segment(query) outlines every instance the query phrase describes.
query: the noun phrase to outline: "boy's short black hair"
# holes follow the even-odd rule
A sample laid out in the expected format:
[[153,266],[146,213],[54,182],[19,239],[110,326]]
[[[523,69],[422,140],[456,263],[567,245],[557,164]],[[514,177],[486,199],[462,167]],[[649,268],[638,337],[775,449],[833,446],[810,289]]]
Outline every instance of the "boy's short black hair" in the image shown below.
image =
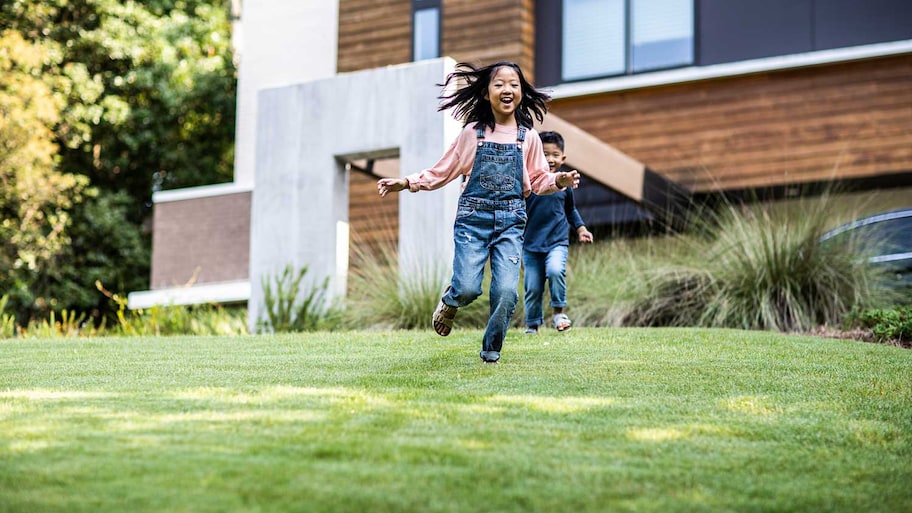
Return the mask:
[[543,131],[539,135],[543,145],[548,143],[555,144],[560,148],[561,152],[564,152],[564,140],[562,136],[558,132],[554,131]]

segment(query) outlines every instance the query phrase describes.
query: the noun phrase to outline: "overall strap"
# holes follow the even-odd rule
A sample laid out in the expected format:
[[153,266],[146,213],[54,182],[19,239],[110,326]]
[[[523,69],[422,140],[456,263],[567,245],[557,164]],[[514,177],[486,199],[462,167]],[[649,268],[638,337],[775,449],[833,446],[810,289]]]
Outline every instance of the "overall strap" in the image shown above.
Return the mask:
[[520,143],[524,142],[525,137],[526,133],[526,128],[522,126],[518,127],[517,135],[517,139]]
[[476,135],[477,139],[481,140],[484,139],[484,127],[479,127],[481,128],[476,128]]

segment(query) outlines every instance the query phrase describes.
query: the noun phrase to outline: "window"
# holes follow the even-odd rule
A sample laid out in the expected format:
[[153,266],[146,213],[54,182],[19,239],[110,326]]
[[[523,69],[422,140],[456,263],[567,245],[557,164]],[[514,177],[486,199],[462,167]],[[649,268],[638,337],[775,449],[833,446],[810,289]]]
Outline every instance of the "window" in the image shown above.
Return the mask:
[[692,64],[694,52],[694,11],[693,0],[563,0],[560,15],[560,81],[570,81],[605,76],[635,73]]
[[631,31],[631,69],[634,73],[638,72],[685,65],[693,63],[694,49],[693,45],[694,17],[693,4],[691,0],[632,0]]
[[412,56],[414,61],[436,58],[440,56],[440,0],[413,0],[412,6],[413,10],[413,33]]
[[573,80],[624,73],[626,66],[626,53],[625,49],[626,31],[626,0],[564,0],[563,7],[562,60],[561,73],[563,80]]

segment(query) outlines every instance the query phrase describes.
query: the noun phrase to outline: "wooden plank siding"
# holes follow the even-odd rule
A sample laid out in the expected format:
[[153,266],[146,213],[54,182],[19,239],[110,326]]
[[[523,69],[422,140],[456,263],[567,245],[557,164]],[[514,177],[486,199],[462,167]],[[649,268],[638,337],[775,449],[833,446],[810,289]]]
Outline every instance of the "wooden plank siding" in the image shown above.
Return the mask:
[[[339,24],[337,56],[337,70],[341,73],[411,62],[411,0],[339,0]],[[395,248],[395,243],[398,239],[398,202],[396,197],[380,198],[377,192],[377,177],[353,168],[349,173],[349,213],[350,247],[349,265],[352,270],[361,268],[363,258],[380,257],[386,249]]]
[[474,0],[443,0],[442,53],[460,62],[470,62],[476,65],[485,65],[499,61],[510,61],[518,63],[528,79],[534,79],[534,0],[491,0],[481,3]]
[[[530,78],[534,77],[534,0],[493,0],[483,3],[472,0],[442,0],[441,46],[442,55],[480,65],[502,60],[516,61]],[[410,62],[412,34],[411,19],[411,0],[339,0],[338,72],[348,72]]]
[[[353,168],[349,173],[349,219],[351,252],[350,257],[350,267],[355,268],[359,267],[361,259],[373,257],[377,258],[396,253],[395,243],[398,239],[398,221],[399,210],[397,193],[381,199],[378,193],[377,184],[378,177]],[[408,192],[402,192],[398,194],[408,194]]]
[[340,73],[368,69],[407,62],[411,61],[411,0],[339,0],[339,20],[337,62],[337,68]]
[[761,187],[912,172],[912,56],[906,55],[612,93],[552,101],[551,111],[650,167],[655,171],[698,192]]

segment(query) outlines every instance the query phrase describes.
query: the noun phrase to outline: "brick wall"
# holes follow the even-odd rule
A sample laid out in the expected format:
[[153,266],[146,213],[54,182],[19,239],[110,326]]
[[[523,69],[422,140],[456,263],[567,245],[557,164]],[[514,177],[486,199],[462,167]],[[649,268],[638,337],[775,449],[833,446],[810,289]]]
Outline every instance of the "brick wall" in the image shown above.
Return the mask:
[[200,284],[247,280],[249,272],[250,222],[251,212],[251,192],[243,192],[216,196],[156,203],[154,213],[151,285],[151,290],[178,287],[191,283]]

